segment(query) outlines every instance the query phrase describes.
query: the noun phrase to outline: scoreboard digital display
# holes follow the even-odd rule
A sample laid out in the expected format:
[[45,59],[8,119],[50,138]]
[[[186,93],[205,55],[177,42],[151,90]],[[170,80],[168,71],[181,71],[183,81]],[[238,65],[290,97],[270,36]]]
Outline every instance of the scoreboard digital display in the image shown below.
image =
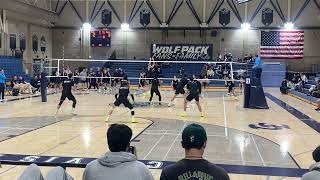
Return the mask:
[[91,45],[91,47],[110,47],[111,45],[111,32],[107,30],[97,30],[95,31],[91,31],[90,39]]

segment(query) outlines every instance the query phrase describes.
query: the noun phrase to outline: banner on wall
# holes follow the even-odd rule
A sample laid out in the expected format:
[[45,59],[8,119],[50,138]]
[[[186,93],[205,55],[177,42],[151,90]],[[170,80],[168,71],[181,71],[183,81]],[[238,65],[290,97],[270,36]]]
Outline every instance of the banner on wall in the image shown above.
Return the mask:
[[10,39],[9,37],[10,43],[10,47],[11,51],[14,51],[16,48],[16,34],[10,34]]
[[151,47],[151,57],[155,59],[155,60],[162,61],[168,60],[169,61],[203,61],[212,60],[213,49],[213,45],[211,44],[152,44]]
[[38,37],[35,35],[33,35],[32,38],[32,48],[35,54],[36,52],[37,54],[38,48]]
[[45,37],[43,35],[40,40],[40,49],[43,54],[45,53],[46,49],[46,43],[47,45]]
[[20,51],[23,53],[26,49],[26,37],[24,33],[22,33],[19,35],[20,47]]

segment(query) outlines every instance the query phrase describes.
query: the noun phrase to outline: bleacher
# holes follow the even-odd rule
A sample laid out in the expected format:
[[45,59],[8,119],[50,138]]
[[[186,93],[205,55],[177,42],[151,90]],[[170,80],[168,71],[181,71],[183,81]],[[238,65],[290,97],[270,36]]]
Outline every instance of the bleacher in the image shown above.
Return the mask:
[[29,82],[30,78],[25,72],[23,66],[22,59],[19,59],[12,56],[0,56],[0,68],[5,70],[5,74],[7,78],[7,82],[8,80],[9,82],[14,75],[18,76],[22,76],[27,82],[28,80]]
[[310,92],[310,88],[313,86],[316,86],[316,82],[319,78],[320,80],[320,74],[316,74],[315,76],[313,75],[309,76],[308,79],[308,84],[307,82],[301,90],[302,91],[290,90],[289,89],[289,94],[294,96],[302,100],[312,104],[317,104],[318,98],[311,96]]

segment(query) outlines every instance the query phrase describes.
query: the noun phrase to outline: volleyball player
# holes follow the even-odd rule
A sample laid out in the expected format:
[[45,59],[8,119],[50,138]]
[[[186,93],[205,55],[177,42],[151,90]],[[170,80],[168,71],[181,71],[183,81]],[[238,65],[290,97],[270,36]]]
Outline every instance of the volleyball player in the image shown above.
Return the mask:
[[176,90],[179,83],[179,81],[176,77],[175,75],[172,81],[171,85],[174,91],[175,90]]
[[192,102],[190,101],[195,100],[199,110],[201,118],[202,117],[204,117],[200,103],[200,99],[199,96],[201,93],[201,83],[194,78],[196,76],[193,76],[187,84],[187,88],[188,94],[186,98],[184,100],[184,111],[181,115],[182,117],[186,117],[187,115],[186,111],[188,102]]
[[226,78],[229,80],[226,82],[228,84],[226,85],[228,88],[228,94],[226,95],[230,96],[228,95],[236,96],[234,92],[234,88],[235,86],[234,82],[231,78],[230,76]]
[[110,91],[111,89],[111,76],[110,69],[108,68],[104,68],[102,74],[102,78],[103,76],[102,82],[104,86],[104,90],[106,91]]
[[156,77],[154,77],[151,81],[151,86],[150,95],[151,95],[149,100],[149,104],[151,104],[151,103],[154,93],[159,97],[159,105],[161,105],[161,95],[159,90],[160,82],[158,78]]
[[69,99],[67,100],[73,101],[72,108],[72,114],[75,115],[76,115],[75,110],[76,104],[77,102],[73,94],[72,93],[72,88],[74,85],[74,81],[72,79],[72,74],[68,74],[68,78],[62,82],[62,86],[63,88],[62,93],[59,104],[58,105],[56,113],[57,114],[61,106],[67,97]]
[[144,88],[146,84],[146,76],[144,72],[142,72],[140,73],[139,82],[139,88]]
[[131,111],[131,122],[133,123],[137,123],[138,121],[134,118],[135,113],[133,109],[133,105],[129,102],[128,97],[129,93],[131,96],[131,97],[134,102],[134,96],[131,94],[130,93],[130,84],[126,77],[124,77],[124,79],[119,83],[121,84],[119,90],[118,94],[115,95],[116,101],[112,104],[110,104],[111,108],[107,117],[105,120],[105,122],[108,122],[111,115],[116,107],[118,107],[122,104],[126,107],[130,109]]
[[179,94],[183,94],[184,96],[185,92],[184,87],[186,86],[188,82],[187,76],[188,75],[184,74],[179,83],[175,91],[175,93],[172,99],[171,100],[171,101],[168,105],[169,107],[173,105],[172,104],[175,99]]

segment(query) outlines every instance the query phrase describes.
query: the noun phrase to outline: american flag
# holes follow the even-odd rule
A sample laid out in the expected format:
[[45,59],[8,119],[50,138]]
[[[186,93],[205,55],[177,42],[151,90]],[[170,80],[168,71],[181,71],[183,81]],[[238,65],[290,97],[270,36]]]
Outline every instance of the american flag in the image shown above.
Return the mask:
[[261,41],[260,54],[261,58],[268,59],[303,59],[304,53],[304,31],[292,30],[283,30],[279,31],[261,31]]

